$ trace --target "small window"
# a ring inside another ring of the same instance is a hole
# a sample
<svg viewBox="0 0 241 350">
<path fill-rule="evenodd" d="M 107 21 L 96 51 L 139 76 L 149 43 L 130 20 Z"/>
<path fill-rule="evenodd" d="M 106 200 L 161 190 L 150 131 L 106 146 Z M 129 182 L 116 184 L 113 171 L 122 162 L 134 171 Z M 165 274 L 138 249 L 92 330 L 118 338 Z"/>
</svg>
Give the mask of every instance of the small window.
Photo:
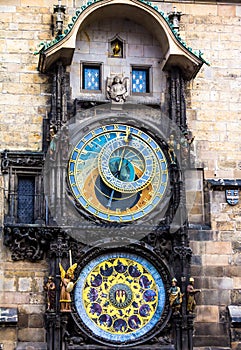
<svg viewBox="0 0 241 350">
<path fill-rule="evenodd" d="M 101 90 L 101 72 L 100 65 L 95 65 L 83 64 L 82 67 L 83 67 L 82 74 L 82 89 L 85 90 Z"/>
<path fill-rule="evenodd" d="M 149 73 L 149 68 L 133 68 L 132 71 L 132 92 L 135 93 L 148 93 L 150 92 Z"/>
<path fill-rule="evenodd" d="M 18 198 L 17 213 L 18 222 L 21 223 L 30 224 L 34 223 L 34 211 L 35 189 L 35 177 L 33 176 L 19 176 L 18 179 L 18 185 L 17 194 Z"/>
</svg>

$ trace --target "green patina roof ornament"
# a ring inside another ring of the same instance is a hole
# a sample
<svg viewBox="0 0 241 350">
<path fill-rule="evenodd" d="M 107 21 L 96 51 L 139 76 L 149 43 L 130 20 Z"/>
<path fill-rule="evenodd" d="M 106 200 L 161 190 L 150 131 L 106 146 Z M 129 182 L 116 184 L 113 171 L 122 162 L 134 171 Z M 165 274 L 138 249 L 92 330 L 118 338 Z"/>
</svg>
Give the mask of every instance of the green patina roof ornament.
<svg viewBox="0 0 241 350">
<path fill-rule="evenodd" d="M 86 10 L 89 6 L 93 5 L 95 3 L 103 1 L 101 0 L 92 0 L 94 1 L 89 1 L 84 5 L 77 9 L 74 16 L 72 17 L 71 22 L 66 26 L 68 27 L 64 30 L 63 34 L 58 34 L 54 39 L 50 41 L 42 42 L 38 45 L 39 50 L 34 52 L 34 55 L 37 55 L 58 43 L 70 33 L 75 23 L 78 19 L 81 13 Z M 152 2 L 145 0 L 137 0 L 142 3 L 143 3 L 152 8 L 160 14 L 166 22 L 172 31 L 177 40 L 179 41 L 181 45 L 194 55 L 203 61 L 204 64 L 211 65 L 206 61 L 202 58 L 203 53 L 199 50 L 198 52 L 194 51 L 191 47 L 188 47 L 184 40 L 180 37 L 180 35 L 178 31 L 174 26 L 168 15 L 166 15 L 163 11 L 159 10 L 158 6 L 152 4 Z"/>
</svg>

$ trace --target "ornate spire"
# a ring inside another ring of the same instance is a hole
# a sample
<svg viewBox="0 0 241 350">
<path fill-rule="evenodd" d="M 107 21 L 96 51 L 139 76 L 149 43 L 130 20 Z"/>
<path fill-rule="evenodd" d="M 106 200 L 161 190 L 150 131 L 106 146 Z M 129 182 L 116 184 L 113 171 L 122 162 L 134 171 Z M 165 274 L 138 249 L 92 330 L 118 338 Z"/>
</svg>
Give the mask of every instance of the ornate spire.
<svg viewBox="0 0 241 350">
<path fill-rule="evenodd" d="M 182 12 L 177 11 L 176 7 L 174 5 L 173 10 L 173 11 L 168 13 L 168 17 L 171 23 L 172 23 L 173 29 L 177 30 L 178 32 L 179 28 L 179 25 L 182 14 Z"/>
<path fill-rule="evenodd" d="M 54 14 L 56 14 L 55 17 L 55 30 L 57 35 L 58 35 L 62 34 L 63 30 L 64 15 L 66 10 L 66 6 L 62 5 L 62 1 L 60 0 L 58 0 L 58 5 L 54 5 Z"/>
</svg>

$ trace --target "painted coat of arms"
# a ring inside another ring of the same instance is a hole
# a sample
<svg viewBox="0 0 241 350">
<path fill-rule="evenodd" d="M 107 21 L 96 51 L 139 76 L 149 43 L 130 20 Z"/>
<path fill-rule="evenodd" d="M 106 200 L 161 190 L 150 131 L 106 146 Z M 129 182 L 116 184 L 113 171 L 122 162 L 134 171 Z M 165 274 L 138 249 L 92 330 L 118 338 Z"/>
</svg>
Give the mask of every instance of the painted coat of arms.
<svg viewBox="0 0 241 350">
<path fill-rule="evenodd" d="M 233 206 L 238 204 L 239 200 L 239 190 L 237 189 L 227 189 L 226 191 L 225 189 L 226 199 L 226 200 L 228 204 Z"/>
</svg>

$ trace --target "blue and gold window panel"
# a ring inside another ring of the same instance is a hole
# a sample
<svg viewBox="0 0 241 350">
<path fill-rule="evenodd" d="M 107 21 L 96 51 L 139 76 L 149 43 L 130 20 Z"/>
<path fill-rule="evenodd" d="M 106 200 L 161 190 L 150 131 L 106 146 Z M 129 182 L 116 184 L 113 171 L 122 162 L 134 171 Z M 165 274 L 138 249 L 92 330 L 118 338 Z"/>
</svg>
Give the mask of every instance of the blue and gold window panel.
<svg viewBox="0 0 241 350">
<path fill-rule="evenodd" d="M 149 70 L 147 69 L 139 69 L 133 68 L 132 71 L 132 92 L 135 93 L 149 93 Z"/>
<path fill-rule="evenodd" d="M 88 90 L 100 90 L 100 67 L 98 66 L 83 66 L 83 89 Z"/>
</svg>

